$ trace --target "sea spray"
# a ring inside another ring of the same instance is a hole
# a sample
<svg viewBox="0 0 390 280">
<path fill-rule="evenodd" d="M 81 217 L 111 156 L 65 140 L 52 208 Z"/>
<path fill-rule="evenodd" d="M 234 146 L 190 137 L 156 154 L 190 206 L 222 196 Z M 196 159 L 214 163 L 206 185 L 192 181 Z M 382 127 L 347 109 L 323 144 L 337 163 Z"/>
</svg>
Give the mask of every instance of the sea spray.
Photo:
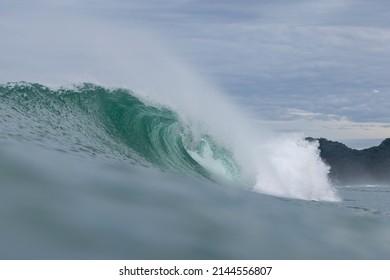
<svg viewBox="0 0 390 280">
<path fill-rule="evenodd" d="M 30 97 L 29 103 L 19 110 L 21 114 L 27 114 L 33 104 L 38 109 L 30 121 L 38 120 L 46 125 L 51 124 L 64 128 L 65 136 L 72 138 L 80 146 L 97 154 L 110 154 L 112 150 L 118 151 L 132 162 L 145 162 L 170 171 L 189 173 L 196 176 L 200 175 L 214 180 L 223 177 L 234 183 L 272 194 L 305 199 L 334 200 L 333 189 L 327 182 L 326 168 L 319 158 L 317 148 L 311 144 L 306 144 L 295 137 L 288 137 L 282 141 L 268 129 L 255 124 L 256 119 L 237 106 L 217 87 L 200 75 L 175 55 L 152 34 L 141 30 L 95 21 L 74 15 L 71 20 L 60 15 L 33 14 L 15 20 L 13 13 L 1 18 L 0 28 L 7 30 L 3 39 L 4 47 L 0 59 L 3 64 L 11 66 L 1 71 L 0 82 L 17 81 L 38 82 L 51 88 L 46 88 L 39 85 L 31 85 L 30 90 L 38 91 L 42 98 L 36 101 L 27 88 L 24 93 Z M 58 91 L 61 86 L 74 84 L 82 81 L 81 90 L 72 91 L 72 87 Z M 12 91 L 17 95 L 22 89 L 17 85 Z M 40 40 L 41 34 L 47 34 L 48 40 Z M 21 38 L 15 46 L 15 37 Z M 77 135 L 71 131 L 76 128 Z"/>
<path fill-rule="evenodd" d="M 257 162 L 258 173 L 254 190 L 274 195 L 290 197 L 309 200 L 317 200 L 340 201 L 334 188 L 330 183 L 328 178 L 329 168 L 320 158 L 317 142 L 306 142 L 301 135 L 295 134 L 291 134 L 277 137 L 276 135 L 273 141 L 266 144 L 259 149 L 262 153 L 263 160 Z"/>
</svg>

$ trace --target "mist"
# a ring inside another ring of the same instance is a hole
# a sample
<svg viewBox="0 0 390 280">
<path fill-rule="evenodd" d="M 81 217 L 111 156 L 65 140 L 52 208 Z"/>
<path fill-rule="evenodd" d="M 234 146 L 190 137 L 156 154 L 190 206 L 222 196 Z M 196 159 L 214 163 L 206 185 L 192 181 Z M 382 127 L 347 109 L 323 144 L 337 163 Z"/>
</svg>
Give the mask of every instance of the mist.
<svg viewBox="0 0 390 280">
<path fill-rule="evenodd" d="M 4 39 L 1 46 L 4 50 L 0 58 L 0 63 L 8 66 L 1 69 L 1 83 L 23 81 L 37 83 L 53 87 L 71 86 L 78 83 L 92 83 L 115 88 L 122 87 L 130 89 L 147 103 L 157 106 L 166 106 L 176 112 L 185 124 L 189 126 L 196 137 L 200 138 L 205 134 L 212 136 L 219 145 L 225 147 L 232 152 L 242 171 L 242 178 L 254 186 L 254 190 L 275 195 L 318 200 L 338 200 L 337 196 L 327 180 L 328 169 L 320 160 L 317 147 L 312 144 L 302 144 L 302 136 L 298 136 L 279 137 L 268 128 L 259 126 L 254 117 L 234 103 L 208 78 L 199 75 L 196 70 L 179 57 L 171 52 L 161 39 L 149 30 L 105 20 L 98 20 L 71 14 L 59 14 L 54 11 L 48 15 L 44 12 L 37 12 L 17 18 L 11 14 L 2 18 L 0 29 Z M 295 180 L 280 179 L 287 175 L 293 175 Z"/>
</svg>

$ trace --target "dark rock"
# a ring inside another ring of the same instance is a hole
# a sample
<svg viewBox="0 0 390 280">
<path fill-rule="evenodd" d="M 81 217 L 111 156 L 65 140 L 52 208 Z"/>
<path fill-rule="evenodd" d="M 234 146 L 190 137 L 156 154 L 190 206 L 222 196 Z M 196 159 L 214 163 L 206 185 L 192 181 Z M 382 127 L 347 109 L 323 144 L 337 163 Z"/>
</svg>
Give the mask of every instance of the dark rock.
<svg viewBox="0 0 390 280">
<path fill-rule="evenodd" d="M 308 136 L 307 141 L 318 141 L 319 143 L 320 155 L 324 162 L 330 166 L 329 179 L 334 182 L 332 183 L 345 185 L 348 184 L 386 184 L 390 183 L 390 138 L 385 139 L 380 145 L 366 149 L 360 150 L 352 149 L 341 143 L 321 138 L 317 139 L 309 137 Z"/>
</svg>

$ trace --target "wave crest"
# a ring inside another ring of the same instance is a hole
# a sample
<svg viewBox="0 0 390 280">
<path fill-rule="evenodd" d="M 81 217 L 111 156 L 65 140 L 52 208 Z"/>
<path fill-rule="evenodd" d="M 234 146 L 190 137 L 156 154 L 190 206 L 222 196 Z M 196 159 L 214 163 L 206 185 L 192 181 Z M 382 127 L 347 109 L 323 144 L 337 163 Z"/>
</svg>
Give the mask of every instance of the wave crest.
<svg viewBox="0 0 390 280">
<path fill-rule="evenodd" d="M 224 135 L 216 138 L 216 130 L 209 128 L 206 122 L 192 119 L 186 120 L 173 109 L 143 100 L 130 90 L 121 88 L 111 89 L 93 84 L 81 84 L 66 88 L 52 89 L 39 84 L 21 83 L 0 85 L 0 97 L 5 111 L 16 123 L 14 129 L 23 117 L 27 123 L 19 133 L 37 142 L 55 144 L 68 152 L 116 157 L 118 155 L 132 163 L 145 166 L 154 166 L 160 169 L 208 179 L 214 181 L 248 187 L 260 192 L 275 195 L 314 200 L 338 200 L 337 195 L 327 179 L 328 168 L 320 159 L 317 145 L 305 141 L 300 137 L 282 137 L 265 140 L 256 138 L 257 133 L 245 133 L 245 131 L 230 131 L 230 140 Z M 228 131 L 225 126 L 224 132 Z M 237 124 L 232 125 L 237 128 Z"/>
</svg>

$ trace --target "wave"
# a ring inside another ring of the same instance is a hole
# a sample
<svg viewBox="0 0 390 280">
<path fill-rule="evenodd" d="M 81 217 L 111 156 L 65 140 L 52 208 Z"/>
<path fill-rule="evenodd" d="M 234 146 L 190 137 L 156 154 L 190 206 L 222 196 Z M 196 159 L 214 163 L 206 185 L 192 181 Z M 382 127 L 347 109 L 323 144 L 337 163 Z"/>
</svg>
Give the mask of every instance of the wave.
<svg viewBox="0 0 390 280">
<path fill-rule="evenodd" d="M 84 84 L 69 88 L 54 90 L 39 84 L 17 83 L 0 87 L 2 99 L 10 102 L 15 111 L 21 112 L 42 125 L 50 122 L 50 126 L 54 128 L 53 135 L 59 130 L 77 139 L 81 133 L 88 139 L 95 139 L 99 135 L 107 135 L 111 141 L 104 141 L 98 145 L 92 142 L 83 143 L 83 147 L 90 146 L 90 151 L 99 151 L 101 144 L 106 145 L 113 154 L 119 143 L 127 148 L 126 157 L 134 163 L 144 165 L 150 164 L 164 170 L 176 171 L 213 180 L 224 178 L 235 180 L 240 171 L 231 154 L 226 148 L 218 146 L 209 135 L 203 133 L 197 137 L 192 133 L 191 128 L 182 121 L 175 112 L 167 108 L 148 105 L 135 96 L 132 91 L 124 89 L 108 89 L 92 84 Z M 48 127 L 41 127 L 36 130 L 43 129 L 47 131 Z M 46 133 L 42 132 L 42 136 L 49 137 Z M 38 130 L 31 133 L 39 134 Z M 56 141 L 63 141 L 57 137 Z"/>
<path fill-rule="evenodd" d="M 270 141 L 256 141 L 259 139 L 250 139 L 250 145 L 245 147 L 244 141 L 235 141 L 222 137 L 216 137 L 214 132 L 204 120 L 198 122 L 184 118 L 183 114 L 169 107 L 140 98 L 135 92 L 124 88 L 110 88 L 88 83 L 54 89 L 38 84 L 21 82 L 0 85 L 1 109 L 4 113 L 0 119 L 9 138 L 19 138 L 28 141 L 35 141 L 47 146 L 54 146 L 64 151 L 83 155 L 87 153 L 94 156 L 105 156 L 124 159 L 133 164 L 156 167 L 162 170 L 177 172 L 181 174 L 199 177 L 219 183 L 241 186 L 264 193 L 303 199 L 325 200 L 338 201 L 337 195 L 327 179 L 328 168 L 319 158 L 317 144 L 305 142 L 300 136 L 275 138 Z M 231 135 L 238 139 L 253 138 L 242 132 L 232 131 Z M 25 120 L 23 125 L 19 125 L 21 118 Z M 248 151 L 245 156 L 240 152 L 244 150 Z"/>
</svg>

